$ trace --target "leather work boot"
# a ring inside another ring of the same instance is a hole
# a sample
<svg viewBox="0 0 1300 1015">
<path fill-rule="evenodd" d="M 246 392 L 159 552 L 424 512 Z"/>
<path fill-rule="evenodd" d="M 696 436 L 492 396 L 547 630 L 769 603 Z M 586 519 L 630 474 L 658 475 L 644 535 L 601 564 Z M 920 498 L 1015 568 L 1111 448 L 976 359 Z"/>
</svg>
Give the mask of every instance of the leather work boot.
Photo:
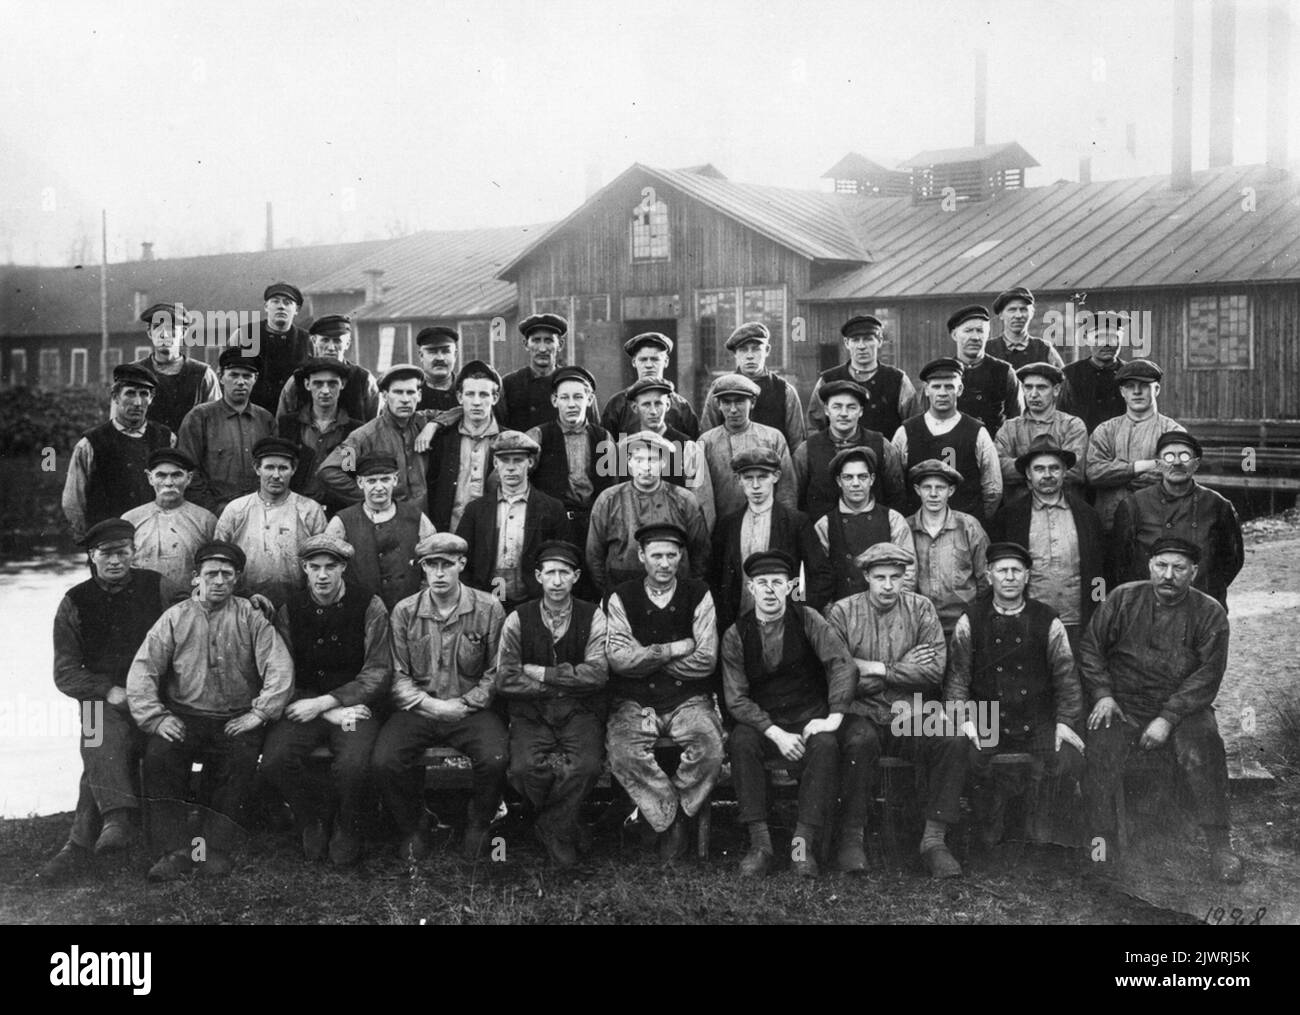
<svg viewBox="0 0 1300 1015">
<path fill-rule="evenodd" d="M 67 879 L 87 869 L 92 861 L 90 851 L 71 842 L 67 842 L 37 873 L 36 878 L 42 883 L 53 884 Z"/>
<path fill-rule="evenodd" d="M 835 858 L 835 868 L 842 873 L 851 874 L 857 874 L 865 872 L 867 864 L 862 831 L 858 829 L 857 833 L 844 833 L 839 837 Z"/>
<path fill-rule="evenodd" d="M 678 861 L 685 857 L 689 848 L 689 833 L 685 817 L 679 812 L 672 824 L 660 837 L 658 847 L 660 857 L 670 863 Z"/>
<path fill-rule="evenodd" d="M 797 836 L 791 842 L 791 868 L 800 878 L 817 878 L 820 874 L 820 868 L 816 859 L 814 842 Z"/>
<path fill-rule="evenodd" d="M 739 863 L 739 875 L 743 878 L 762 878 L 769 875 L 773 861 L 773 852 L 753 846 L 745 855 Z"/>
<path fill-rule="evenodd" d="M 962 876 L 962 869 L 946 845 L 942 844 L 930 848 L 922 853 L 922 857 L 932 877 L 938 879 L 952 878 Z"/>
<path fill-rule="evenodd" d="M 138 840 L 138 832 L 128 809 L 114 811 L 107 815 L 102 829 L 94 846 L 94 854 L 101 855 L 123 852 L 130 848 Z"/>
<path fill-rule="evenodd" d="M 318 817 L 313 817 L 308 820 L 302 831 L 301 836 L 302 847 L 305 858 L 312 862 L 320 862 L 326 857 L 329 841 L 329 834 L 323 820 Z"/>
<path fill-rule="evenodd" d="M 1211 865 L 1215 879 L 1220 882 L 1228 884 L 1240 884 L 1244 878 L 1244 864 L 1241 858 L 1226 847 L 1213 849 L 1211 857 Z"/>
<path fill-rule="evenodd" d="M 363 850 L 362 838 L 344 827 L 342 822 L 338 822 L 329 843 L 328 851 L 331 863 L 340 867 L 352 867 L 360 861 Z"/>
<path fill-rule="evenodd" d="M 164 855 L 151 867 L 147 874 L 147 880 L 155 882 L 169 882 L 178 880 L 182 877 L 193 872 L 196 865 L 191 857 L 188 849 L 179 849 Z"/>
</svg>

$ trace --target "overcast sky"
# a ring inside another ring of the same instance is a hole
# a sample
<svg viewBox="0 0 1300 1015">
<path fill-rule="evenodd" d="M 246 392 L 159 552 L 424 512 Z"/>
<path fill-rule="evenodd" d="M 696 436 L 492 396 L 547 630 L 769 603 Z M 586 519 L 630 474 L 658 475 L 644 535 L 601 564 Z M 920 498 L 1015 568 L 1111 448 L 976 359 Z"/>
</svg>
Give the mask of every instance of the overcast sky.
<svg viewBox="0 0 1300 1015">
<path fill-rule="evenodd" d="M 159 256 L 258 248 L 264 239 L 265 201 L 273 201 L 277 242 L 331 242 L 388 236 L 398 231 L 537 223 L 564 216 L 582 200 L 590 173 L 604 183 L 636 161 L 670 168 L 711 161 L 734 180 L 806 188 L 850 149 L 891 165 L 924 149 L 972 144 L 974 49 L 989 53 L 988 141 L 1018 140 L 1043 166 L 1030 174 L 1031 185 L 1077 177 L 1079 155 L 1093 151 L 1095 178 L 1168 172 L 1173 0 L 747 0 L 630 3 L 617 0 L 438 2 L 156 2 L 152 0 L 0 0 L 0 261 L 64 264 L 79 237 L 92 236 L 97 261 L 99 208 L 109 210 L 110 260 L 137 257 L 141 240 L 153 240 Z M 1264 4 L 1238 3 L 1236 162 L 1264 161 Z M 1206 164 L 1209 0 L 1197 0 L 1194 167 Z M 1293 30 L 1292 98 L 1300 98 L 1300 30 Z M 1124 153 L 1124 124 L 1136 123 L 1137 159 Z M 1293 117 L 1290 152 L 1300 154 L 1300 117 Z"/>
</svg>

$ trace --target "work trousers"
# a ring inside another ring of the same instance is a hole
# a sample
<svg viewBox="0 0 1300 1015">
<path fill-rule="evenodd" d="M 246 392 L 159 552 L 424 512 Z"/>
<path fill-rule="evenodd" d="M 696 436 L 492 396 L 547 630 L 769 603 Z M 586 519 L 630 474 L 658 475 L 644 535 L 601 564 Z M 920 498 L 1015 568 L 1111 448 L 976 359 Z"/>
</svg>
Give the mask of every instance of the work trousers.
<svg viewBox="0 0 1300 1015">
<path fill-rule="evenodd" d="M 561 699 L 542 702 L 512 701 L 509 706 L 510 722 L 509 736 L 510 750 L 508 783 L 535 808 L 538 827 L 563 842 L 573 844 L 576 838 L 579 809 L 594 787 L 601 773 L 602 743 L 604 727 L 601 717 L 576 700 Z"/>
<path fill-rule="evenodd" d="M 93 847 L 101 829 L 104 816 L 115 810 L 137 811 L 140 805 L 136 795 L 136 767 L 146 739 L 125 708 L 117 708 L 102 700 L 81 702 L 80 752 L 83 764 L 77 803 L 69 839 L 73 844 L 87 848 Z"/>
<path fill-rule="evenodd" d="M 924 819 L 953 824 L 960 818 L 960 800 L 967 771 L 967 739 L 957 731 L 936 735 L 912 734 L 912 723 L 899 723 L 897 732 L 893 723 L 877 723 L 868 719 L 864 736 L 867 743 L 866 757 L 873 770 L 879 758 L 883 756 L 897 757 L 912 762 L 917 771 L 918 789 L 923 785 Z"/>
<path fill-rule="evenodd" d="M 971 785 L 971 804 L 977 820 L 986 825 L 998 825 L 1007 800 L 1023 797 L 1026 823 L 1032 840 L 1054 841 L 1069 804 L 1074 800 L 1076 787 L 1082 782 L 1085 766 L 1083 755 L 1072 745 L 1063 742 L 1059 751 L 1055 749 L 1055 722 L 1044 726 L 1031 738 L 1021 741 L 1003 740 L 995 747 L 985 747 L 978 750 L 968 740 L 968 767 Z M 1028 766 L 1003 767 L 992 764 L 998 754 L 1025 753 L 1032 757 Z"/>
<path fill-rule="evenodd" d="M 299 831 L 315 820 L 328 821 L 337 812 L 337 819 L 344 829 L 358 836 L 362 833 L 370 784 L 370 756 L 382 724 L 374 718 L 357 720 L 353 728 L 345 728 L 318 717 L 306 723 L 280 719 L 267 732 L 262 759 L 262 770 L 267 779 L 282 795 L 293 811 Z M 328 745 L 333 755 L 327 772 L 324 766 L 308 762 L 309 754 L 321 745 Z"/>
</svg>

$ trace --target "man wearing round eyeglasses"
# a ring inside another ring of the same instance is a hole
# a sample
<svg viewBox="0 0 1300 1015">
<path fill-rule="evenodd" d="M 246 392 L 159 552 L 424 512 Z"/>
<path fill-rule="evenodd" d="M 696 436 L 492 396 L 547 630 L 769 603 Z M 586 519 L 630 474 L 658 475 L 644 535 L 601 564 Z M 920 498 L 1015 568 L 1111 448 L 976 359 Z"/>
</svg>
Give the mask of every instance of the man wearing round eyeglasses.
<svg viewBox="0 0 1300 1015">
<path fill-rule="evenodd" d="M 1174 536 L 1200 547 L 1201 563 L 1193 587 L 1212 596 L 1227 610 L 1227 589 L 1244 565 L 1244 547 L 1240 521 L 1232 504 L 1222 495 L 1195 482 L 1203 451 L 1198 440 L 1189 433 L 1173 431 L 1161 435 L 1154 451 L 1161 482 L 1133 493 L 1116 510 L 1114 531 L 1119 581 L 1139 580 L 1146 575 L 1152 546 L 1158 539 Z"/>
</svg>

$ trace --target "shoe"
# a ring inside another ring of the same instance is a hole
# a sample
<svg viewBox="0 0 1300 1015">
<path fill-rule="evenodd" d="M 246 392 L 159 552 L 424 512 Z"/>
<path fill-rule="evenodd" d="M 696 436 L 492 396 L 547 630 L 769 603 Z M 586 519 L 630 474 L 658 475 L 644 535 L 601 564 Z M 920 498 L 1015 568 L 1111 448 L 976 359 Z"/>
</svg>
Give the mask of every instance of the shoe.
<svg viewBox="0 0 1300 1015">
<path fill-rule="evenodd" d="M 820 874 L 820 869 L 812 844 L 800 837 L 792 839 L 791 854 L 791 868 L 798 877 L 805 878 L 817 878 Z"/>
<path fill-rule="evenodd" d="M 1240 884 L 1244 878 L 1244 864 L 1241 858 L 1226 847 L 1222 847 L 1212 850 L 1211 863 L 1214 877 L 1217 881 L 1228 884 Z"/>
<path fill-rule="evenodd" d="M 867 866 L 867 861 L 864 846 L 860 836 L 855 838 L 841 837 L 837 847 L 834 864 L 836 870 L 842 873 L 851 874 L 865 873 Z"/>
<path fill-rule="evenodd" d="M 147 880 L 155 882 L 169 882 L 178 880 L 182 877 L 193 872 L 196 865 L 191 857 L 188 849 L 180 849 L 169 853 L 160 858 L 150 869 L 147 874 Z"/>
<path fill-rule="evenodd" d="M 91 855 L 90 850 L 68 841 L 37 873 L 36 877 L 40 882 L 52 884 L 66 879 L 84 870 L 90 865 Z"/>
<path fill-rule="evenodd" d="M 462 858 L 469 862 L 474 862 L 480 857 L 489 838 L 490 825 L 472 819 L 466 826 L 462 843 Z"/>
<path fill-rule="evenodd" d="M 400 860 L 411 862 L 422 862 L 428 857 L 430 850 L 429 843 L 423 831 L 417 830 L 402 838 L 397 848 L 397 855 Z"/>
<path fill-rule="evenodd" d="M 686 819 L 680 812 L 670 826 L 660 837 L 658 847 L 660 857 L 669 862 L 675 862 L 685 858 L 689 848 L 689 836 Z"/>
<path fill-rule="evenodd" d="M 360 861 L 363 851 L 363 842 L 359 836 L 344 828 L 340 821 L 336 826 L 329 842 L 328 852 L 331 863 L 340 867 L 352 867 Z"/>
<path fill-rule="evenodd" d="M 220 851 L 209 849 L 204 860 L 199 861 L 195 864 L 198 876 L 205 878 L 223 877 L 229 875 L 233 869 L 233 863 L 228 854 Z"/>
<path fill-rule="evenodd" d="M 558 869 L 570 869 L 578 864 L 578 851 L 572 841 L 562 838 L 551 831 L 540 823 L 536 823 L 534 827 L 534 833 L 536 837 L 546 850 L 550 864 Z"/>
<path fill-rule="evenodd" d="M 138 838 L 138 832 L 130 817 L 119 812 L 115 812 L 107 818 L 94 846 L 94 854 L 101 855 L 122 852 L 134 845 Z"/>
<path fill-rule="evenodd" d="M 301 834 L 302 847 L 305 858 L 312 862 L 319 862 L 325 859 L 329 844 L 329 834 L 326 828 L 324 821 L 319 818 L 313 818 L 308 821 Z"/>
<path fill-rule="evenodd" d="M 739 873 L 742 878 L 763 878 L 769 874 L 773 861 L 773 854 L 768 850 L 755 847 L 749 850 L 742 859 L 739 866 Z"/>
<path fill-rule="evenodd" d="M 922 853 L 922 857 L 932 877 L 938 879 L 952 878 L 962 876 L 962 869 L 945 844 L 940 844 L 929 849 Z"/>
</svg>

